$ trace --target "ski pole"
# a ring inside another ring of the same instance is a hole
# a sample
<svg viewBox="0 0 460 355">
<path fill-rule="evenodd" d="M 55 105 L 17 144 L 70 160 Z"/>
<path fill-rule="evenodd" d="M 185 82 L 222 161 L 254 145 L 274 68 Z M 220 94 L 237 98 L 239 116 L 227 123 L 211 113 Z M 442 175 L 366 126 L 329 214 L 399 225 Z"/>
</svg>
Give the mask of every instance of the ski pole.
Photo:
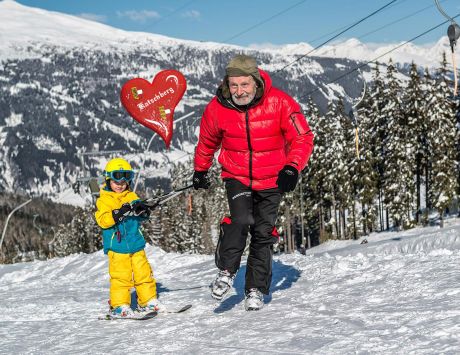
<svg viewBox="0 0 460 355">
<path fill-rule="evenodd" d="M 175 197 L 176 197 L 184 192 L 189 189 L 193 187 L 193 184 L 191 184 L 186 186 L 172 191 L 164 195 L 159 196 L 155 198 L 150 198 L 143 201 L 146 205 L 150 207 L 150 209 L 154 209 L 159 206 L 165 203 Z"/>
</svg>

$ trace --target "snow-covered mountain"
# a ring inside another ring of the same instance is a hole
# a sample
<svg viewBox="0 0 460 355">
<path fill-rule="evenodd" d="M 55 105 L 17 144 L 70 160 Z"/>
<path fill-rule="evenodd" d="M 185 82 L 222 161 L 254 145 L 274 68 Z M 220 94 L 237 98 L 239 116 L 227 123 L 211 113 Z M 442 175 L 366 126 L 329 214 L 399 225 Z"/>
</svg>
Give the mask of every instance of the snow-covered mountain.
<svg viewBox="0 0 460 355">
<path fill-rule="evenodd" d="M 196 138 L 197 127 L 203 108 L 212 97 L 223 76 L 225 65 L 235 53 L 244 52 L 255 56 L 263 69 L 271 73 L 274 84 L 290 93 L 304 105 L 311 91 L 321 88 L 310 95 L 323 110 L 329 100 L 344 97 L 348 100 L 359 96 L 363 80 L 360 73 L 354 72 L 338 82 L 328 85 L 331 81 L 355 68 L 357 61 L 341 57 L 358 53 L 356 48 L 365 46 L 348 40 L 348 53 L 345 44 L 337 46 L 335 50 L 324 48 L 324 56 L 335 52 L 336 58 L 318 56 L 295 61 L 305 51 L 292 48 L 259 50 L 215 43 L 204 43 L 171 38 L 148 33 L 128 32 L 77 17 L 24 6 L 12 0 L 2 0 L 0 7 L 0 189 L 44 195 L 71 194 L 70 186 L 85 173 L 95 175 L 101 171 L 108 156 L 82 155 L 94 151 L 120 151 L 139 168 L 145 160 L 146 185 L 153 186 L 166 180 L 170 163 L 190 158 Z M 153 133 L 133 121 L 119 104 L 119 91 L 124 82 L 135 77 L 151 79 L 162 69 L 178 69 L 186 76 L 188 88 L 175 114 L 176 119 L 192 112 L 191 116 L 177 125 L 170 150 L 166 152 L 160 139 L 155 138 L 148 152 L 144 152 Z M 362 76 L 369 78 L 369 68 L 362 68 Z"/>
<path fill-rule="evenodd" d="M 150 33 L 130 32 L 118 29 L 96 22 L 73 16 L 25 6 L 11 0 L 2 0 L 0 4 L 1 19 L 0 28 L 0 40 L 2 47 L 0 58 L 10 58 L 15 55 L 24 55 L 22 49 L 32 42 L 43 44 L 73 47 L 83 47 L 93 49 L 126 49 L 131 50 L 147 44 L 151 47 L 156 45 L 160 49 L 162 45 L 187 44 L 206 50 L 220 49 L 224 47 L 235 50 L 244 50 L 241 47 L 212 42 L 200 42 L 183 40 Z M 361 61 L 369 61 L 390 51 L 392 52 L 378 60 L 386 63 L 391 57 L 396 63 L 407 64 L 413 61 L 421 66 L 432 67 L 437 67 L 443 52 L 450 53 L 450 46 L 447 36 L 443 36 L 438 42 L 432 45 L 419 46 L 409 43 L 393 51 L 393 49 L 405 42 L 382 44 L 377 43 L 365 44 L 354 38 L 326 45 L 313 52 L 313 56 L 336 58 L 346 58 Z M 276 53 L 282 55 L 304 55 L 312 51 L 313 47 L 307 43 L 297 43 L 273 47 L 258 46 L 254 49 Z M 460 54 L 456 53 L 458 59 L 460 59 Z"/>
<path fill-rule="evenodd" d="M 97 50 L 131 50 L 146 47 L 150 49 L 160 49 L 164 46 L 180 45 L 187 44 L 206 50 L 221 48 L 223 44 L 215 43 L 204 43 L 173 38 L 150 33 L 132 32 L 122 30 L 93 21 L 61 13 L 25 6 L 12 0 L 1 0 L 0 5 L 0 34 L 1 52 L 0 59 L 26 56 L 28 50 L 30 55 L 42 46 L 58 46 L 70 48 L 76 47 Z M 225 46 L 229 48 L 239 48 L 235 46 Z"/>
<path fill-rule="evenodd" d="M 400 66 L 405 66 L 413 62 L 420 66 L 431 68 L 438 68 L 443 53 L 447 53 L 450 62 L 451 51 L 449 41 L 447 36 L 443 36 L 433 45 L 418 46 L 411 43 L 403 44 L 404 42 L 388 44 L 365 44 L 354 38 L 331 45 L 325 45 L 311 53 L 315 56 L 337 58 L 346 58 L 361 61 L 374 61 L 377 57 L 379 62 L 386 63 L 391 59 Z M 313 47 L 305 43 L 291 44 L 281 46 L 273 50 L 294 55 L 304 55 L 313 50 Z M 456 55 L 457 63 L 460 59 L 460 54 L 457 50 Z"/>
<path fill-rule="evenodd" d="M 0 300 L 2 353 L 9 354 L 86 354 L 129 353 L 144 354 L 341 354 L 460 354 L 459 329 L 460 291 L 459 284 L 460 248 L 460 220 L 447 220 L 446 228 L 432 227 L 396 233 L 382 233 L 367 237 L 368 245 L 359 241 L 331 241 L 309 250 L 307 255 L 295 254 L 275 255 L 271 295 L 265 298 L 265 307 L 257 312 L 245 312 L 243 305 L 245 259 L 236 278 L 231 294 L 220 305 L 211 299 L 208 287 L 216 272 L 212 255 L 168 254 L 157 248 L 147 247 L 147 253 L 157 279 L 160 300 L 170 308 L 189 303 L 194 305 L 187 313 L 163 315 L 148 321 L 104 321 L 97 318 L 106 312 L 109 287 L 107 258 L 101 251 L 91 254 L 78 254 L 46 261 L 0 265 Z"/>
</svg>

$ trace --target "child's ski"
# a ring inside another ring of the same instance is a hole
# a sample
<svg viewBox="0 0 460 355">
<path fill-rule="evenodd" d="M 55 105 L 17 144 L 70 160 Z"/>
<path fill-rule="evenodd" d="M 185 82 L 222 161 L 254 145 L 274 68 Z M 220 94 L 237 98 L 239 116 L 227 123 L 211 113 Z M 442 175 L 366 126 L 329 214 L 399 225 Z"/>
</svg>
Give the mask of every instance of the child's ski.
<svg viewBox="0 0 460 355">
<path fill-rule="evenodd" d="M 132 320 L 146 320 L 151 319 L 157 316 L 159 312 L 153 311 L 152 312 L 144 313 L 136 313 L 132 314 L 134 315 L 121 317 L 122 316 L 115 316 L 111 314 L 107 314 L 103 317 L 99 317 L 100 320 L 121 320 L 125 319 Z"/>
<path fill-rule="evenodd" d="M 182 313 L 190 309 L 192 306 L 191 304 L 187 304 L 177 309 L 168 309 L 164 311 L 159 311 L 161 312 L 154 311 L 146 313 L 136 312 L 133 314 L 134 315 L 121 317 L 122 316 L 115 316 L 111 314 L 107 314 L 104 316 L 99 317 L 100 320 L 117 320 L 121 319 L 138 320 L 146 320 L 157 317 L 158 315 L 167 314 L 173 314 Z"/>
</svg>

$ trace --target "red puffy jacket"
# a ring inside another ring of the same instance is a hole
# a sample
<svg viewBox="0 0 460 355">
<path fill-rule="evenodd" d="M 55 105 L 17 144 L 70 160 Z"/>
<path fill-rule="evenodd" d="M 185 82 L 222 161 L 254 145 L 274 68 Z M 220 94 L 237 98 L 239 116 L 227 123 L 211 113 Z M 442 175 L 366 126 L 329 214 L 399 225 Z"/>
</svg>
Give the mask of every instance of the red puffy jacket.
<svg viewBox="0 0 460 355">
<path fill-rule="evenodd" d="M 206 171 L 211 167 L 214 154 L 220 147 L 219 162 L 222 166 L 222 178 L 233 178 L 255 190 L 262 190 L 277 187 L 276 182 L 280 170 L 286 165 L 291 165 L 299 171 L 305 167 L 313 149 L 313 135 L 299 105 L 288 95 L 282 91 L 272 86 L 272 81 L 267 73 L 259 69 L 260 74 L 264 80 L 264 91 L 262 97 L 253 101 L 246 110 L 241 110 L 235 106 L 230 98 L 223 98 L 221 86 L 216 95 L 207 106 L 201 119 L 199 140 L 195 152 L 194 167 L 196 171 Z"/>
</svg>

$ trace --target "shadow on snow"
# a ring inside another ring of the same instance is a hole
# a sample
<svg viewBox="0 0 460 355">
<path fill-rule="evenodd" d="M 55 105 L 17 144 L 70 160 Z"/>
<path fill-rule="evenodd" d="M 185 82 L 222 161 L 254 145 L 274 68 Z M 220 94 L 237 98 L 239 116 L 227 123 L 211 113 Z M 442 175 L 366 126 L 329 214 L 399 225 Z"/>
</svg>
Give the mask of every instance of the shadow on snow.
<svg viewBox="0 0 460 355">
<path fill-rule="evenodd" d="M 272 271 L 272 280 L 269 295 L 264 295 L 265 304 L 271 303 L 272 298 L 272 293 L 290 288 L 300 277 L 301 272 L 292 266 L 283 264 L 279 261 L 274 261 Z M 223 300 L 214 311 L 216 313 L 222 313 L 230 310 L 240 303 L 244 300 L 245 282 L 246 265 L 242 265 L 235 278 L 233 286 L 236 292 L 236 293 Z"/>
</svg>

